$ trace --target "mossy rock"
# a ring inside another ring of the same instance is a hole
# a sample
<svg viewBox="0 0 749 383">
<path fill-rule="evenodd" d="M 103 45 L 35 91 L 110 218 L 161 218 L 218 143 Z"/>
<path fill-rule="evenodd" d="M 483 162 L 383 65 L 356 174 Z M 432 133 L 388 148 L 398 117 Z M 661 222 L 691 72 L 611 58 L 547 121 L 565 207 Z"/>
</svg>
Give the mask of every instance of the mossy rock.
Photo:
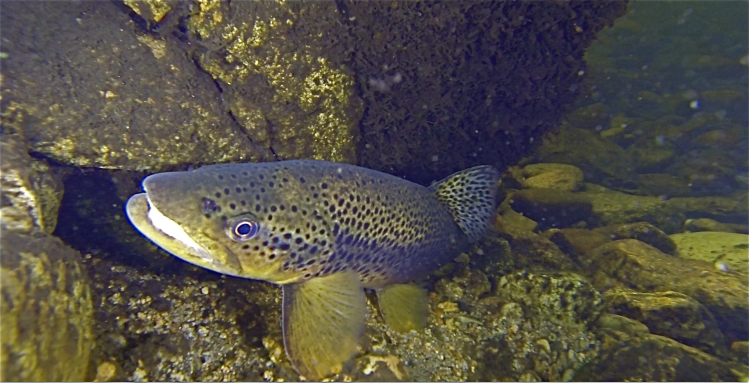
<svg viewBox="0 0 749 383">
<path fill-rule="evenodd" d="M 749 235 L 736 233 L 708 231 L 688 233 L 680 233 L 669 236 L 677 246 L 677 250 L 679 255 L 685 258 L 700 260 L 707 262 L 726 264 L 728 271 L 740 273 L 745 275 L 749 273 Z"/>
<path fill-rule="evenodd" d="M 84 381 L 87 377 L 90 353 L 94 345 L 93 332 L 93 314 L 92 297 L 86 270 L 83 265 L 81 254 L 65 245 L 61 240 L 50 236 L 28 236 L 5 231 L 0 238 L 3 252 L 1 259 L 2 270 L 2 299 L 0 303 L 0 328 L 2 339 L 1 380 L 6 381 Z"/>
</svg>

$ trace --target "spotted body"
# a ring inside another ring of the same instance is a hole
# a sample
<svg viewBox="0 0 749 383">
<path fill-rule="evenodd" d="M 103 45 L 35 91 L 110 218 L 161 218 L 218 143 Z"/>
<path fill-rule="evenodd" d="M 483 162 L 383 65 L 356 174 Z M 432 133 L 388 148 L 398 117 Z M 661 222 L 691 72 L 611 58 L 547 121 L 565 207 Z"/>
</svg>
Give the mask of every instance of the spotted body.
<svg viewBox="0 0 749 383">
<path fill-rule="evenodd" d="M 319 161 L 284 161 L 272 163 L 229 164 L 208 166 L 192 171 L 154 174 L 143 181 L 145 193 L 133 196 L 128 203 L 128 215 L 135 226 L 149 238 L 175 255 L 200 266 L 230 275 L 273 282 L 284 286 L 284 333 L 286 342 L 292 333 L 299 337 L 316 337 L 326 342 L 338 342 L 335 332 L 356 321 L 350 332 L 358 332 L 364 320 L 359 307 L 363 297 L 362 287 L 378 289 L 407 283 L 432 271 L 454 258 L 472 242 L 481 237 L 491 224 L 496 206 L 497 170 L 484 165 L 458 173 L 428 188 L 384 173 L 350 165 Z M 337 369 L 328 365 L 342 356 L 323 357 L 304 355 L 317 343 L 301 341 L 301 345 L 287 344 L 290 358 L 301 373 L 317 378 Z M 346 301 L 351 293 L 350 312 L 326 318 L 327 296 L 341 295 L 331 301 Z M 319 323 L 331 322 L 329 328 L 313 328 L 293 324 L 293 312 L 320 316 Z M 404 297 L 413 296 L 413 290 L 405 289 L 383 300 L 397 302 Z M 331 348 L 321 347 L 320 352 L 334 354 Z M 293 302 L 291 296 L 306 296 Z"/>
</svg>

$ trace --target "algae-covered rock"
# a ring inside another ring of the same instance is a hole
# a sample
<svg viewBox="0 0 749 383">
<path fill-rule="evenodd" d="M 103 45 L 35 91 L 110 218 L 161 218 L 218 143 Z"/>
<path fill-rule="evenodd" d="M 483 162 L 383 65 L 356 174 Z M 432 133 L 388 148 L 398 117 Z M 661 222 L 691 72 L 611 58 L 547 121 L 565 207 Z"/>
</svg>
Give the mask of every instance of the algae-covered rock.
<svg viewBox="0 0 749 383">
<path fill-rule="evenodd" d="M 368 167 L 404 175 L 415 180 L 428 182 L 449 173 L 476 164 L 514 164 L 539 142 L 540 134 L 559 124 L 555 116 L 564 113 L 560 107 L 573 99 L 581 68 L 582 47 L 590 44 L 589 36 L 615 15 L 623 13 L 625 4 L 617 2 L 585 3 L 561 3 L 551 8 L 545 3 L 499 2 L 372 2 L 342 1 L 341 6 L 356 40 L 353 67 L 362 84 L 361 95 L 368 108 L 361 121 L 363 147 L 361 153 L 362 163 Z M 578 28 L 581 16 L 594 14 L 595 18 L 585 17 L 586 28 Z M 382 82 L 390 85 L 392 78 L 402 78 L 399 83 L 383 88 Z"/>
<path fill-rule="evenodd" d="M 642 173 L 647 173 L 663 171 L 675 160 L 676 152 L 671 143 L 665 143 L 649 137 L 643 137 L 627 149 L 627 155 L 632 160 L 637 172 Z"/>
<path fill-rule="evenodd" d="M 582 381 L 743 381 L 749 372 L 746 366 L 739 363 L 726 361 L 663 336 L 651 334 L 632 336 L 619 332 L 603 330 L 598 332 L 602 339 L 601 356 L 581 369 L 575 376 L 575 380 Z"/>
<path fill-rule="evenodd" d="M 634 335 L 637 334 L 645 334 L 650 333 L 648 326 L 634 319 L 624 316 L 605 312 L 594 323 L 597 328 L 607 329 Z"/>
<path fill-rule="evenodd" d="M 609 311 L 639 321 L 646 325 L 651 333 L 668 337 L 711 354 L 723 357 L 728 355 L 726 342 L 712 315 L 704 306 L 694 299 L 684 294 L 672 291 L 668 291 L 649 293 L 642 293 L 620 288 L 607 290 L 603 295 Z"/>
<path fill-rule="evenodd" d="M 309 158 L 352 163 L 356 162 L 356 150 L 360 139 L 358 125 L 362 112 L 362 103 L 356 91 L 356 79 L 349 65 L 353 41 L 338 7 L 335 2 L 205 2 L 187 18 L 185 24 L 199 47 L 196 54 L 198 64 L 218 82 L 222 91 L 220 96 L 237 122 L 251 141 L 272 149 L 275 156 L 282 159 Z"/>
<path fill-rule="evenodd" d="M 562 251 L 578 264 L 585 266 L 589 263 L 590 257 L 587 255 L 602 244 L 612 241 L 611 236 L 594 230 L 571 228 L 564 228 L 562 229 L 550 229 L 542 234 L 548 238 Z"/>
<path fill-rule="evenodd" d="M 82 263 L 80 253 L 68 247 L 58 239 L 47 235 L 27 236 L 4 230 L 0 239 L 2 249 L 1 272 L 2 299 L 0 303 L 0 331 L 2 341 L 0 359 L 0 379 L 4 381 L 81 381 L 86 380 L 90 354 L 94 344 L 93 333 L 93 308 L 88 276 Z"/>
<path fill-rule="evenodd" d="M 652 246 L 667 254 L 675 255 L 677 246 L 671 238 L 658 228 L 647 222 L 636 222 L 627 224 L 618 224 L 594 229 L 594 231 L 607 236 L 612 240 L 627 239 L 636 239 Z"/>
<path fill-rule="evenodd" d="M 2 196 L 2 205 L 0 219 L 1 230 L 28 234 L 35 232 L 53 233 L 57 224 L 58 212 L 63 195 L 62 184 L 63 172 L 59 169 L 53 168 L 44 161 L 32 158 L 18 136 L 10 134 L 3 134 L 0 138 L 0 185 Z"/>
<path fill-rule="evenodd" d="M 601 225 L 605 225 L 643 221 L 649 222 L 666 233 L 680 232 L 682 224 L 687 216 L 698 216 L 720 218 L 728 220 L 738 220 L 747 219 L 746 202 L 733 198 L 716 196 L 708 197 L 685 197 L 666 199 L 660 197 L 646 196 L 638 196 L 625 193 L 609 191 L 587 193 L 592 205 L 592 209 Z"/>
<path fill-rule="evenodd" d="M 254 143 L 226 111 L 219 98 L 220 92 L 211 77 L 199 70 L 185 52 L 182 43 L 170 34 L 159 38 L 145 33 L 114 2 L 42 3 L 11 2 L 2 4 L 3 46 L 3 82 L 1 111 L 3 124 L 19 132 L 32 151 L 61 163 L 75 166 L 138 170 L 161 170 L 174 165 L 273 159 L 269 146 Z M 13 31 L 34 30 L 34 33 L 13 33 Z"/>
<path fill-rule="evenodd" d="M 688 197 L 692 194 L 688 179 L 685 179 L 668 174 L 662 173 L 649 173 L 645 174 L 639 174 L 636 179 L 637 185 L 640 191 L 647 195 L 656 196 L 665 196 L 669 198 L 676 197 Z"/>
<path fill-rule="evenodd" d="M 692 232 L 710 231 L 717 232 L 739 233 L 744 234 L 749 234 L 749 225 L 737 223 L 727 223 L 721 222 L 708 218 L 698 218 L 696 219 L 687 219 L 684 224 L 685 231 Z"/>
<path fill-rule="evenodd" d="M 510 206 L 516 211 L 537 222 L 541 230 L 552 227 L 567 227 L 591 219 L 593 207 L 587 194 L 551 189 L 524 189 L 512 194 L 510 198 Z"/>
<path fill-rule="evenodd" d="M 625 239 L 602 245 L 590 254 L 592 266 L 600 270 L 624 284 L 642 292 L 671 291 L 682 293 L 696 300 L 706 307 L 715 318 L 721 330 L 729 341 L 749 338 L 749 287 L 745 277 L 716 270 L 712 263 L 676 257 L 662 253 L 654 247 L 633 239 Z"/>
<path fill-rule="evenodd" d="M 536 222 L 522 214 L 519 213 L 512 209 L 511 205 L 513 192 L 506 197 L 505 199 L 498 208 L 494 226 L 495 231 L 502 232 L 507 232 L 516 230 L 527 231 L 534 231 L 538 225 Z"/>
<path fill-rule="evenodd" d="M 634 178 L 632 161 L 626 151 L 619 146 L 609 140 L 600 138 L 589 131 L 563 125 L 558 133 L 546 135 L 540 147 L 536 151 L 534 158 L 537 162 L 550 162 L 574 165 L 582 170 L 590 182 L 617 182 Z"/>
<path fill-rule="evenodd" d="M 533 164 L 525 166 L 522 170 L 523 178 L 520 182 L 523 188 L 541 188 L 567 190 L 574 190 L 579 182 L 583 181 L 584 176 L 581 170 L 575 166 L 563 164 L 540 163 L 542 164 Z"/>
<path fill-rule="evenodd" d="M 678 253 L 681 257 L 715 263 L 721 263 L 726 265 L 729 271 L 740 273 L 745 275 L 749 274 L 749 235 L 744 234 L 707 231 L 691 233 L 680 233 L 671 235 L 670 237 L 676 245 Z"/>
<path fill-rule="evenodd" d="M 577 270 L 576 266 L 569 256 L 560 250 L 555 243 L 551 241 L 546 237 L 542 235 L 527 231 L 514 230 L 501 233 L 500 236 L 507 239 L 512 249 L 515 267 L 530 270 L 566 270 L 568 271 Z"/>
<path fill-rule="evenodd" d="M 592 184 L 585 184 L 583 192 L 573 192 L 550 189 L 526 189 L 516 192 L 509 196 L 511 209 L 539 223 L 540 229 L 569 227 L 583 222 L 587 225 L 600 226 L 647 221 L 667 234 L 681 231 L 682 224 L 687 216 L 698 216 L 719 218 L 730 221 L 747 220 L 746 198 L 717 196 L 707 197 L 689 197 L 665 199 L 660 197 L 636 195 L 614 191 Z"/>
</svg>

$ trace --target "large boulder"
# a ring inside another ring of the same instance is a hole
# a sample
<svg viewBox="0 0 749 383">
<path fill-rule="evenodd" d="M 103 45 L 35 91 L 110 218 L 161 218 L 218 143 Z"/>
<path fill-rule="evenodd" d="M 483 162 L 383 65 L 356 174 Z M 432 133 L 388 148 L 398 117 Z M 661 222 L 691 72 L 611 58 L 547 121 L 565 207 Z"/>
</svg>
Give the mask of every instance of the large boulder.
<svg viewBox="0 0 749 383">
<path fill-rule="evenodd" d="M 674 291 L 687 295 L 704 305 L 715 318 L 722 332 L 730 341 L 747 339 L 749 335 L 749 288 L 745 277 L 739 275 L 716 270 L 712 263 L 701 261 L 681 258 L 663 253 L 654 247 L 634 239 L 624 239 L 599 246 L 590 255 L 593 266 L 619 281 L 641 292 Z"/>
<path fill-rule="evenodd" d="M 88 277 L 79 252 L 65 245 L 59 239 L 43 234 L 32 236 L 4 231 L 0 239 L 3 254 L 0 258 L 2 297 L 0 301 L 0 332 L 2 341 L 0 352 L 0 379 L 5 381 L 86 381 L 91 351 L 94 345 L 93 327 L 94 322 L 91 290 Z"/>
<path fill-rule="evenodd" d="M 361 3 L 357 2 L 214 2 L 159 4 L 128 1 L 96 3 L 3 3 L 2 22 L 4 33 L 2 111 L 4 125 L 17 129 L 34 152 L 65 164 L 113 169 L 160 171 L 189 164 L 304 158 L 315 158 L 362 164 L 426 182 L 475 164 L 506 164 L 515 162 L 535 146 L 542 134 L 556 126 L 574 97 L 584 70 L 583 53 L 598 31 L 624 12 L 625 2 L 558 3 L 442 2 Z"/>
</svg>

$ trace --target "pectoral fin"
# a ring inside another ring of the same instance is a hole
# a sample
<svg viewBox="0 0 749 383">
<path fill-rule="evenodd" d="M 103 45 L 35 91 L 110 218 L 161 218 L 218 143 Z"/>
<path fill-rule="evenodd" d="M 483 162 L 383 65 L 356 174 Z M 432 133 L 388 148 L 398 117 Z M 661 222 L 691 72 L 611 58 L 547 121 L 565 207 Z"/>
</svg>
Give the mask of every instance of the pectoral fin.
<svg viewBox="0 0 749 383">
<path fill-rule="evenodd" d="M 426 325 L 429 312 L 427 292 L 421 287 L 415 284 L 394 284 L 381 289 L 377 291 L 380 310 L 387 324 L 393 329 L 399 332 L 406 332 L 413 329 L 418 330 L 423 329 Z"/>
<path fill-rule="evenodd" d="M 319 380 L 327 375 L 340 372 L 343 366 L 357 351 L 360 336 L 363 332 L 366 310 L 366 297 L 357 274 L 353 272 L 344 272 L 310 279 L 302 283 L 283 286 L 283 332 L 285 349 L 290 360 L 297 372 L 308 380 Z"/>
</svg>

